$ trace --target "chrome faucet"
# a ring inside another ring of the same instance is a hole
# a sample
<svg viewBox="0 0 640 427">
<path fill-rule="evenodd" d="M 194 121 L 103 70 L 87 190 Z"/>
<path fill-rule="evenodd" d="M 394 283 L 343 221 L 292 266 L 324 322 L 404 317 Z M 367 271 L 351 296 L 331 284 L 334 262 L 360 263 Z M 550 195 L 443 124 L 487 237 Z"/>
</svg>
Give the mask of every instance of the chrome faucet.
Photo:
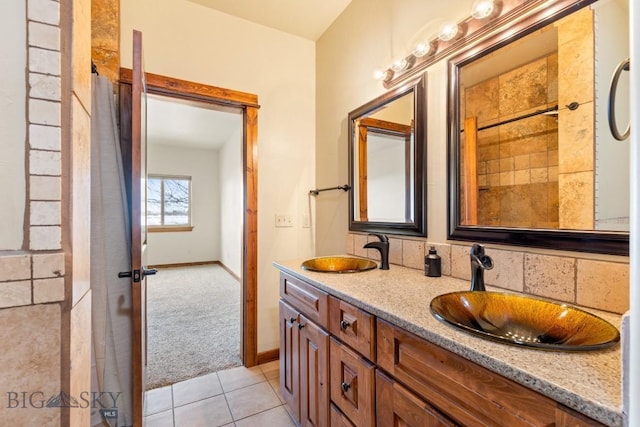
<svg viewBox="0 0 640 427">
<path fill-rule="evenodd" d="M 368 235 L 372 235 L 378 237 L 379 241 L 370 242 L 365 244 L 363 248 L 372 248 L 378 250 L 380 253 L 381 262 L 380 269 L 385 270 L 389 270 L 389 241 L 386 235 L 382 234 L 371 233 Z"/>
<path fill-rule="evenodd" d="M 494 266 L 492 258 L 485 254 L 484 250 L 484 246 L 477 244 L 473 244 L 470 252 L 471 264 L 471 291 L 485 291 L 484 278 L 484 270 L 491 270 Z"/>
</svg>

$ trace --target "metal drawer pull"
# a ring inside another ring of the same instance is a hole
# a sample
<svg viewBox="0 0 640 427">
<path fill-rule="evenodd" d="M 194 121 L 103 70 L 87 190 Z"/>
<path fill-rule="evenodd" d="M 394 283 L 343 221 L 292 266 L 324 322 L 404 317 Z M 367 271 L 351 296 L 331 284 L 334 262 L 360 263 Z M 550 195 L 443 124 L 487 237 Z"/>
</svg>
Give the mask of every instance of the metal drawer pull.
<svg viewBox="0 0 640 427">
<path fill-rule="evenodd" d="M 340 326 L 342 330 L 345 330 L 349 328 L 350 327 L 350 323 L 347 321 L 343 320 L 340 322 Z"/>
<path fill-rule="evenodd" d="M 620 134 L 616 123 L 615 110 L 615 101 L 618 83 L 622 71 L 630 71 L 630 59 L 628 58 L 622 61 L 621 61 L 614 72 L 611 82 L 608 103 L 608 120 L 610 129 L 613 136 L 617 141 L 622 141 L 628 138 L 630 133 L 630 123 L 627 127 L 624 134 Z"/>
<path fill-rule="evenodd" d="M 341 387 L 342 390 L 345 394 L 351 387 L 351 385 L 345 382 L 342 382 Z"/>
</svg>

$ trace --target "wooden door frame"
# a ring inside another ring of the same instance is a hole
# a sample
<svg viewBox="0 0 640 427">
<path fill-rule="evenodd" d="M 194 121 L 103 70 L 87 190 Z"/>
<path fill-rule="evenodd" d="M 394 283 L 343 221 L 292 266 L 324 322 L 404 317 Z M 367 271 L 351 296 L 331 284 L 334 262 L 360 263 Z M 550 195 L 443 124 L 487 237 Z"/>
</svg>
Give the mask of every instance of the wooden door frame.
<svg viewBox="0 0 640 427">
<path fill-rule="evenodd" d="M 244 366 L 250 367 L 258 364 L 257 341 L 257 248 L 258 241 L 257 202 L 258 195 L 257 148 L 258 112 L 259 107 L 257 95 L 178 79 L 145 72 L 147 93 L 165 96 L 190 101 L 207 103 L 240 108 L 243 112 L 243 194 L 244 202 L 243 225 L 242 278 L 241 314 L 241 358 Z M 120 68 L 120 84 L 132 85 L 132 69 Z"/>
</svg>

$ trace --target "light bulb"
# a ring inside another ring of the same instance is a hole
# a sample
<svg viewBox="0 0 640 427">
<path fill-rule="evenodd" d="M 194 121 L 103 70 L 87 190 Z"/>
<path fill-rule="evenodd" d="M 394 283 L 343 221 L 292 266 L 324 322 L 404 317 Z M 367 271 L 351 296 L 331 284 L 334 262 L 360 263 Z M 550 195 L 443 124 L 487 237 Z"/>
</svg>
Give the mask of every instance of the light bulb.
<svg viewBox="0 0 640 427">
<path fill-rule="evenodd" d="M 387 70 L 378 69 L 374 71 L 373 75 L 374 79 L 379 80 L 387 80 L 389 77 L 390 72 L 391 71 Z"/>
<path fill-rule="evenodd" d="M 493 13 L 495 5 L 494 4 L 494 0 L 475 0 L 472 6 L 471 16 L 476 19 L 483 19 L 489 17 Z"/>
<path fill-rule="evenodd" d="M 445 41 L 449 41 L 453 39 L 458 35 L 459 31 L 459 27 L 457 23 L 453 22 L 444 23 L 438 35 L 438 39 Z"/>
<path fill-rule="evenodd" d="M 431 55 L 435 50 L 435 44 L 432 42 L 426 43 L 428 42 L 423 42 L 418 44 L 412 52 L 414 56 L 419 58 L 425 56 Z"/>
<path fill-rule="evenodd" d="M 399 59 L 393 62 L 391 69 L 395 72 L 401 71 L 402 70 L 406 68 L 408 63 L 406 59 L 402 58 L 404 59 Z"/>
<path fill-rule="evenodd" d="M 385 75 L 385 71 L 380 69 L 378 69 L 374 71 L 373 74 L 374 79 L 378 80 L 382 80 L 383 79 Z"/>
</svg>

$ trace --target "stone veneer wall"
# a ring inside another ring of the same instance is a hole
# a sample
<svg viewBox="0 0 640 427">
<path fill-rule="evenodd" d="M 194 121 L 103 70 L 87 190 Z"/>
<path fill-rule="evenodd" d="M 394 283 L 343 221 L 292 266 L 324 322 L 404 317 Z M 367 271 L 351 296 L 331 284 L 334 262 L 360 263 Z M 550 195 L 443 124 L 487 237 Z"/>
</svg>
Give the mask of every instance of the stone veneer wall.
<svg viewBox="0 0 640 427">
<path fill-rule="evenodd" d="M 625 257 L 573 253 L 565 255 L 541 250 L 535 252 L 530 248 L 495 248 L 487 245 L 486 252 L 494 259 L 494 269 L 485 272 L 485 284 L 508 290 L 520 292 L 615 313 L 622 314 L 629 309 L 629 258 Z M 390 237 L 390 264 L 424 270 L 424 258 L 430 246 L 435 246 L 442 259 L 442 274 L 470 281 L 470 261 L 469 256 L 470 244 L 458 243 L 433 243 L 423 240 Z M 347 253 L 353 255 L 379 260 L 379 253 L 374 249 L 362 249 L 366 243 L 378 239 L 364 234 L 347 233 Z"/>
<path fill-rule="evenodd" d="M 120 60 L 120 0 L 92 0 L 91 4 L 92 26 L 92 58 L 100 74 L 106 76 L 111 82 L 117 82 L 119 78 Z"/>
<path fill-rule="evenodd" d="M 22 251 L 0 251 L 0 341 L 4 350 L 0 353 L 0 393 L 7 403 L 0 406 L 0 418 L 5 425 L 89 425 L 89 409 L 47 408 L 37 407 L 62 391 L 73 396 L 90 391 L 90 352 L 91 298 L 89 288 L 89 192 L 91 84 L 89 48 L 90 30 L 90 0 L 26 0 L 27 82 L 25 89 L 26 104 L 27 201 L 24 232 L 25 237 Z"/>
</svg>

